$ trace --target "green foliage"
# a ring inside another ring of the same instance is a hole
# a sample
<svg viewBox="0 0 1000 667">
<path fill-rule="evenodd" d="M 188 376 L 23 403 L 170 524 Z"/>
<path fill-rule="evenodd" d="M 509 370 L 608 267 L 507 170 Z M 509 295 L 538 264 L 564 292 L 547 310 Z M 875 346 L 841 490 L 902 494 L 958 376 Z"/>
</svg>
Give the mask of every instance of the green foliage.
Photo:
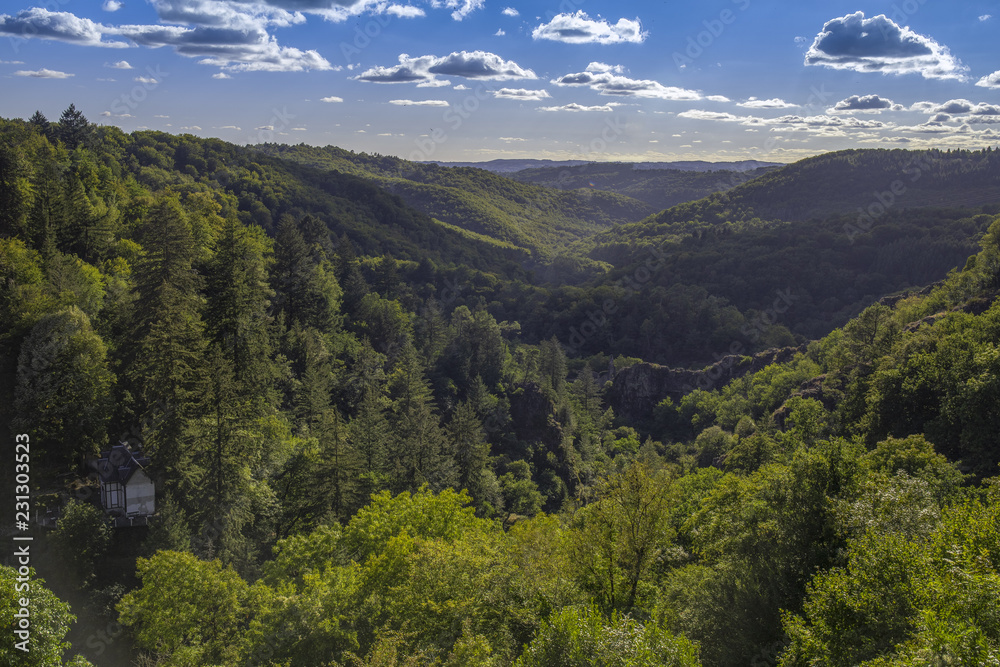
<svg viewBox="0 0 1000 667">
<path fill-rule="evenodd" d="M 75 306 L 41 317 L 24 341 L 18 358 L 14 426 L 20 431 L 30 432 L 40 448 L 55 460 L 65 465 L 76 462 L 82 457 L 96 455 L 105 442 L 115 379 L 108 367 L 107 349 L 103 341 L 93 330 L 86 314 Z"/>
<path fill-rule="evenodd" d="M 109 546 L 112 538 L 112 529 L 103 512 L 92 505 L 72 499 L 65 508 L 51 539 L 67 563 L 69 571 L 74 582 L 81 587 L 87 586 L 93 578 L 99 560 L 103 557 Z"/>
<path fill-rule="evenodd" d="M 80 667 L 91 664 L 77 656 L 65 664 L 62 656 L 71 645 L 65 638 L 76 618 L 71 612 L 69 604 L 63 602 L 45 586 L 45 581 L 36 577 L 35 569 L 26 567 L 27 576 L 22 575 L 14 567 L 0 566 L 0 580 L 3 592 L 0 596 L 0 624 L 5 628 L 8 635 L 0 644 L 0 659 L 4 664 L 28 667 L 57 667 L 64 664 Z M 20 620 L 25 616 L 22 612 L 22 601 L 27 607 L 27 632 L 23 638 L 17 636 L 15 630 L 20 628 Z M 27 641 L 22 650 L 15 646 L 23 640 Z"/>
<path fill-rule="evenodd" d="M 250 593 L 248 586 L 233 570 L 223 567 L 219 561 L 202 561 L 190 554 L 162 550 L 151 558 L 137 560 L 137 572 L 143 586 L 127 594 L 118 604 L 121 623 L 132 629 L 139 647 L 164 655 L 166 665 L 203 664 L 232 664 L 238 654 L 238 640 Z"/>
<path fill-rule="evenodd" d="M 595 608 L 582 608 L 566 607 L 543 623 L 537 635 L 515 664 L 519 667 L 648 667 L 659 666 L 682 667 L 700 665 L 697 646 L 682 637 L 676 637 L 655 624 L 644 625 L 626 616 L 620 616 L 615 612 L 607 619 Z"/>
</svg>

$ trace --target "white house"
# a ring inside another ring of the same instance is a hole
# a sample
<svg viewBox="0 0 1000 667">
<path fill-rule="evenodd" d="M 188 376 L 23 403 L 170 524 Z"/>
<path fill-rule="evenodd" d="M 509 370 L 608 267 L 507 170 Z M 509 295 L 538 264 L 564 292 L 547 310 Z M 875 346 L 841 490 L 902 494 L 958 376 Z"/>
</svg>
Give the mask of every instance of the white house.
<svg viewBox="0 0 1000 667">
<path fill-rule="evenodd" d="M 147 522 L 147 518 L 155 513 L 155 487 L 145 470 L 150 461 L 139 452 L 133 452 L 126 443 L 120 443 L 107 452 L 103 452 L 96 465 L 101 487 L 101 504 L 105 511 L 114 518 L 116 526 L 143 525 Z"/>
</svg>

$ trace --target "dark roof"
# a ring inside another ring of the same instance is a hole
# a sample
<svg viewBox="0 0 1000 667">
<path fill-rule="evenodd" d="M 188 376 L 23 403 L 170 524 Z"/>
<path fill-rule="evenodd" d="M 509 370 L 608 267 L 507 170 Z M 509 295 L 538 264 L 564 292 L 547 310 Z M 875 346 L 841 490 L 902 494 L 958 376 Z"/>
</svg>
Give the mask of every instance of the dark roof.
<svg viewBox="0 0 1000 667">
<path fill-rule="evenodd" d="M 149 459 L 140 452 L 132 452 L 127 444 L 122 443 L 105 452 L 97 462 L 97 471 L 102 483 L 118 482 L 126 485 L 136 470 L 144 469 L 149 463 Z"/>
</svg>

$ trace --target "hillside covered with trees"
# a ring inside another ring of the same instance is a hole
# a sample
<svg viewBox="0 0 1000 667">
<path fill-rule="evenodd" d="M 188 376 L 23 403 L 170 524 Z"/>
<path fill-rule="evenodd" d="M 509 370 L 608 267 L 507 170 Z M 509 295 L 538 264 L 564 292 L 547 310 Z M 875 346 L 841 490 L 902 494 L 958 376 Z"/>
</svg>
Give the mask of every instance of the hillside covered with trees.
<svg viewBox="0 0 1000 667">
<path fill-rule="evenodd" d="M 34 648 L 28 660 L 5 640 L 0 651 L 4 664 L 183 666 L 650 666 L 993 664 L 1000 658 L 1000 305 L 1000 201 L 985 184 L 996 178 L 995 152 L 946 154 L 875 151 L 819 156 L 637 222 L 625 220 L 642 206 L 623 194 L 589 195 L 526 184 L 475 169 L 422 166 L 416 173 L 402 160 L 305 147 L 240 147 L 217 140 L 96 127 L 70 106 L 59 119 L 0 120 L 0 402 L 5 443 L 30 433 L 33 502 L 59 520 L 32 528 Z M 146 527 L 109 527 L 88 462 L 121 440 L 148 456 L 158 512 Z M 933 157 L 906 206 L 891 206 L 866 228 L 858 227 L 856 184 Z M 645 379 L 668 370 L 687 370 L 690 386 L 647 405 L 611 403 L 649 393 Z M 4 565 L 0 620 L 14 624 L 16 569 Z"/>
</svg>

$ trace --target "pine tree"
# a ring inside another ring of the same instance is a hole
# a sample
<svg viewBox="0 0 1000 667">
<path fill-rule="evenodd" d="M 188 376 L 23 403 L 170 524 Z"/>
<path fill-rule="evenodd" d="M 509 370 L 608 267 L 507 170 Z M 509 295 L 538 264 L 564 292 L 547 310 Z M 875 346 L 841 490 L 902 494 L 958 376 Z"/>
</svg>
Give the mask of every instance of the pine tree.
<svg viewBox="0 0 1000 667">
<path fill-rule="evenodd" d="M 349 437 L 359 457 L 359 470 L 358 493 L 363 503 L 372 495 L 387 487 L 388 447 L 391 436 L 390 427 L 386 417 L 386 402 L 377 389 L 371 387 L 364 395 L 355 417 L 350 422 Z"/>
<path fill-rule="evenodd" d="M 0 202 L 4 202 L 0 209 L 0 236 L 7 237 L 23 234 L 26 230 L 29 197 L 28 167 L 19 148 L 10 144 L 6 141 L 0 140 Z"/>
<path fill-rule="evenodd" d="M 390 453 L 394 462 L 391 485 L 394 491 L 414 491 L 427 482 L 433 489 L 443 489 L 455 483 L 455 468 L 449 445 L 436 410 L 429 385 L 424 375 L 424 369 L 412 345 L 408 345 L 401 354 L 395 370 L 389 379 L 389 389 L 392 406 L 393 446 Z"/>
<path fill-rule="evenodd" d="M 200 314 L 202 301 L 198 291 L 201 281 L 193 266 L 197 250 L 183 211 L 175 197 L 167 197 L 154 204 L 138 233 L 146 254 L 137 266 L 136 303 L 133 336 L 133 355 L 125 360 L 132 393 L 137 401 L 137 412 L 151 428 L 148 442 L 155 469 L 167 475 L 171 487 L 186 487 L 176 497 L 188 499 L 199 482 L 200 471 L 195 462 L 197 453 L 192 441 L 194 423 L 204 408 L 202 401 L 206 380 L 204 327 Z"/>
<path fill-rule="evenodd" d="M 57 136 L 71 151 L 81 145 L 85 145 L 90 140 L 93 130 L 89 122 L 79 110 L 71 103 L 69 107 L 63 111 L 58 124 Z"/>
<path fill-rule="evenodd" d="M 48 139 L 52 140 L 52 130 L 51 123 L 41 111 L 37 110 L 33 114 L 29 119 L 29 124 L 38 132 Z"/>
<path fill-rule="evenodd" d="M 464 401 L 456 407 L 447 428 L 455 453 L 458 475 L 458 487 L 467 490 L 478 503 L 482 503 L 484 494 L 483 477 L 489 461 L 489 446 L 474 408 L 470 402 Z"/>
<path fill-rule="evenodd" d="M 209 338 L 221 351 L 225 360 L 233 370 L 236 390 L 243 399 L 254 404 L 259 411 L 268 401 L 269 389 L 274 377 L 269 329 L 270 319 L 267 314 L 273 292 L 268 284 L 268 269 L 271 259 L 271 243 L 259 228 L 247 228 L 233 215 L 225 221 L 219 237 L 215 256 L 209 268 L 206 325 Z"/>
</svg>

